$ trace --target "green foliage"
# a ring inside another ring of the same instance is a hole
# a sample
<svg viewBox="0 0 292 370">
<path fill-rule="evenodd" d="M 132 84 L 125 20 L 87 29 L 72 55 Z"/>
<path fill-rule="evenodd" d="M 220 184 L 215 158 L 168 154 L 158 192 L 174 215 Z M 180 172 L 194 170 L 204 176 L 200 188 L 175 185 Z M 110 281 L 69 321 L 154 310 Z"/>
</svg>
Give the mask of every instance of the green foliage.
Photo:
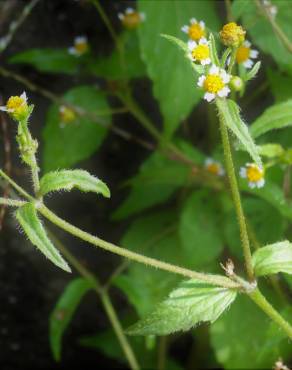
<svg viewBox="0 0 292 370">
<path fill-rule="evenodd" d="M 287 340 L 283 338 L 279 339 L 279 331 L 277 335 L 279 340 L 273 340 L 274 331 L 270 332 L 270 323 L 258 308 L 245 296 L 239 296 L 228 312 L 220 317 L 218 321 L 213 324 L 210 329 L 212 347 L 214 348 L 217 359 L 226 370 L 237 369 L 255 369 L 270 368 L 279 357 L 283 355 L 282 346 L 288 346 L 289 344 Z"/>
<path fill-rule="evenodd" d="M 38 248 L 49 260 L 57 266 L 66 271 L 71 272 L 70 268 L 66 262 L 62 257 L 59 252 L 54 246 L 49 239 L 38 217 L 36 207 L 34 203 L 28 203 L 16 210 L 16 218 L 19 223 L 25 234 L 34 246 Z"/>
<path fill-rule="evenodd" d="M 258 146 L 259 152 L 261 156 L 264 156 L 268 158 L 274 158 L 282 156 L 284 154 L 284 150 L 283 147 L 279 144 L 263 144 L 265 145 Z"/>
<path fill-rule="evenodd" d="M 272 130 L 277 129 L 288 127 L 292 125 L 292 99 L 282 103 L 276 104 L 271 107 L 267 108 L 262 115 L 255 120 L 250 127 L 250 131 L 253 138 L 256 138 Z"/>
<path fill-rule="evenodd" d="M 74 188 L 76 188 L 83 192 L 94 192 L 108 198 L 110 197 L 110 191 L 106 184 L 99 179 L 91 175 L 87 171 L 81 170 L 62 170 L 60 171 L 50 172 L 43 176 L 40 181 L 40 194 L 44 195 L 50 192 L 64 190 L 70 191 Z"/>
<path fill-rule="evenodd" d="M 207 191 L 202 190 L 200 191 L 196 191 L 187 199 L 181 212 L 179 228 L 179 232 L 181 241 L 186 254 L 189 255 L 190 260 L 195 259 L 195 267 L 198 268 L 206 266 L 216 259 L 222 251 L 223 247 L 222 233 L 220 227 L 220 213 L 219 213 L 211 193 Z"/>
<path fill-rule="evenodd" d="M 257 74 L 261 66 L 261 62 L 259 61 L 255 63 L 251 70 L 246 73 L 244 77 L 244 81 L 246 82 L 256 77 Z"/>
<path fill-rule="evenodd" d="M 104 94 L 93 87 L 87 86 L 81 86 L 68 91 L 64 96 L 64 100 L 69 103 L 75 105 L 84 109 L 86 113 L 78 116 L 73 122 L 62 124 L 59 111 L 59 107 L 56 103 L 50 108 L 48 113 L 45 127 L 43 132 L 44 140 L 44 149 L 43 160 L 44 170 L 47 171 L 70 167 L 93 154 L 101 145 L 106 135 L 109 124 L 111 119 L 109 107 Z"/>
<path fill-rule="evenodd" d="M 283 102 L 289 99 L 292 99 L 292 77 L 286 74 L 284 74 L 276 70 L 271 69 L 267 69 L 267 77 L 271 91 L 277 103 Z"/>
<path fill-rule="evenodd" d="M 88 63 L 87 67 L 90 72 L 99 77 L 103 77 L 112 80 L 124 78 L 137 78 L 146 76 L 145 66 L 141 59 L 140 54 L 140 49 L 138 39 L 137 32 L 131 31 L 124 31 L 119 37 L 119 42 L 123 45 L 125 61 L 121 60 L 121 56 L 116 48 L 111 54 L 111 55 L 105 58 L 99 58 L 91 59 Z"/>
<path fill-rule="evenodd" d="M 253 140 L 246 125 L 242 120 L 240 116 L 239 106 L 232 100 L 216 99 L 216 104 L 220 115 L 224 118 L 226 123 L 228 127 L 242 145 L 245 150 L 249 153 L 254 162 L 261 166 L 262 164 L 258 149 Z"/>
<path fill-rule="evenodd" d="M 193 2 L 182 0 L 166 0 L 157 2 L 145 0 L 138 0 L 139 11 L 144 12 L 147 19 L 152 21 L 146 21 L 140 26 L 138 30 L 140 41 L 141 54 L 146 66 L 148 75 L 153 82 L 153 94 L 159 103 L 161 112 L 164 120 L 164 132 L 167 137 L 171 136 L 183 119 L 185 119 L 195 105 L 200 100 L 201 94 L 195 87 L 196 76 L 189 62 L 183 55 L 181 51 L 159 35 L 164 34 L 182 38 L 183 34 L 181 28 L 184 24 L 188 24 L 191 17 L 195 17 L 199 20 L 204 19 L 208 27 L 212 29 L 218 29 L 219 27 L 213 4 L 211 1 L 199 1 Z"/>
<path fill-rule="evenodd" d="M 56 361 L 60 361 L 61 357 L 62 345 L 62 339 L 65 331 L 68 326 L 72 320 L 73 316 L 81 301 L 84 296 L 92 287 L 88 280 L 81 278 L 77 278 L 69 282 L 62 294 L 59 298 L 50 316 L 50 321 L 49 336 L 51 349 L 54 357 Z"/>
<path fill-rule="evenodd" d="M 285 273 L 292 274 L 292 244 L 288 241 L 284 241 L 269 245 L 268 245 L 259 249 L 252 256 L 255 273 L 258 276 L 274 274 L 281 272 Z"/>
<path fill-rule="evenodd" d="M 237 294 L 235 290 L 214 287 L 200 281 L 192 279 L 181 283 L 179 287 L 170 293 L 169 297 L 158 306 L 155 311 L 131 327 L 127 330 L 128 334 L 135 335 L 166 335 L 181 330 L 186 331 L 202 322 L 209 322 L 213 323 L 228 307 L 235 299 Z"/>
<path fill-rule="evenodd" d="M 69 54 L 67 49 L 47 49 L 43 48 L 41 49 L 32 49 L 13 55 L 9 60 L 9 62 L 14 64 L 18 63 L 31 65 L 41 72 L 57 73 L 74 74 L 77 72 L 80 64 L 80 60 L 78 57 Z"/>
</svg>

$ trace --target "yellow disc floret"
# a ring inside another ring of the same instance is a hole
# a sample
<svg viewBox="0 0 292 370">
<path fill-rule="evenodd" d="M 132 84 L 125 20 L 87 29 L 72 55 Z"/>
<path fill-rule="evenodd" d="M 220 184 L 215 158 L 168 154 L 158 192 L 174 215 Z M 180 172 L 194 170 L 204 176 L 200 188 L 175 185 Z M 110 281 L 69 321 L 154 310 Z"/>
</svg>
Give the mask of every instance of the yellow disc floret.
<svg viewBox="0 0 292 370">
<path fill-rule="evenodd" d="M 205 31 L 203 27 L 198 23 L 194 23 L 190 25 L 189 28 L 188 32 L 190 39 L 197 41 L 204 37 L 205 35 Z"/>
<path fill-rule="evenodd" d="M 210 55 L 210 53 L 208 45 L 202 44 L 201 44 L 192 50 L 192 55 L 194 59 L 200 61 L 208 59 Z"/>
<path fill-rule="evenodd" d="M 125 28 L 132 29 L 136 28 L 141 22 L 141 17 L 139 13 L 135 11 L 132 11 L 134 12 L 124 14 L 124 16 L 122 20 L 122 22 Z"/>
<path fill-rule="evenodd" d="M 220 36 L 222 41 L 224 45 L 229 46 L 237 47 L 238 46 L 244 41 L 246 32 L 242 27 L 238 25 L 235 22 L 231 22 L 223 26 L 222 30 L 220 32 Z"/>
<path fill-rule="evenodd" d="M 28 114 L 29 109 L 26 100 L 27 99 L 23 96 L 11 96 L 8 100 L 6 104 L 6 109 L 9 114 L 16 120 L 19 121 L 25 118 Z"/>
<path fill-rule="evenodd" d="M 236 55 L 236 59 L 237 63 L 242 63 L 248 60 L 250 55 L 250 48 L 246 46 L 242 45 L 237 49 Z"/>
<path fill-rule="evenodd" d="M 204 88 L 207 92 L 216 94 L 216 93 L 222 89 L 225 85 L 221 77 L 218 75 L 208 74 L 210 75 L 207 75 L 203 85 Z"/>
<path fill-rule="evenodd" d="M 60 119 L 62 122 L 63 123 L 69 123 L 75 120 L 76 119 L 76 115 L 74 111 L 71 109 L 65 106 L 61 106 L 59 110 L 60 118 Z"/>
<path fill-rule="evenodd" d="M 83 42 L 76 42 L 74 46 L 76 51 L 79 55 L 83 55 L 84 54 L 88 51 L 89 47 L 87 42 L 85 41 L 81 41 Z"/>
<path fill-rule="evenodd" d="M 264 177 L 264 171 L 257 166 L 255 165 L 248 165 L 246 169 L 246 176 L 249 181 L 255 183 L 263 179 Z"/>
<path fill-rule="evenodd" d="M 215 175 L 219 175 L 220 171 L 220 168 L 218 164 L 216 163 L 211 163 L 206 166 L 207 171 Z"/>
</svg>

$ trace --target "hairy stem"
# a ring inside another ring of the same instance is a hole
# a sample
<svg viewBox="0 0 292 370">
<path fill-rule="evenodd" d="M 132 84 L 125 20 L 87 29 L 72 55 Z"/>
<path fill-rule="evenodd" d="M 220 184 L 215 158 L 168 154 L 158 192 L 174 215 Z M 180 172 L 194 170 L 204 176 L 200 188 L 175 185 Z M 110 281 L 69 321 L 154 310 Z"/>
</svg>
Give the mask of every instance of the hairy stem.
<svg viewBox="0 0 292 370">
<path fill-rule="evenodd" d="M 49 234 L 51 238 L 60 251 L 77 271 L 94 286 L 96 292 L 100 298 L 104 309 L 112 326 L 115 333 L 131 369 L 134 370 L 139 370 L 140 367 L 130 344 L 126 336 L 125 335 L 115 309 L 108 294 L 101 286 L 96 276 L 95 276 L 73 256 L 65 246 L 55 237 L 53 233 L 49 231 Z"/>
<path fill-rule="evenodd" d="M 206 282 L 210 284 L 227 288 L 239 288 L 239 284 L 238 284 L 223 276 L 206 274 L 197 272 L 161 261 L 139 254 L 115 245 L 109 242 L 105 241 L 82 230 L 62 219 L 52 212 L 45 205 L 41 204 L 38 207 L 38 211 L 45 217 L 60 228 L 77 237 L 91 244 L 113 253 L 140 263 L 173 273 L 181 275 L 190 278 L 195 278 Z"/>
<path fill-rule="evenodd" d="M 231 148 L 228 134 L 228 130 L 222 115 L 219 115 L 220 124 L 220 128 L 222 139 L 224 154 L 226 165 L 227 172 L 230 184 L 233 199 L 237 216 L 238 224 L 239 224 L 241 240 L 242 244 L 245 262 L 248 277 L 250 281 L 254 281 L 254 275 L 253 271 L 252 258 L 247 228 L 244 214 L 242 206 L 241 199 L 236 177 L 235 172 L 232 156 Z"/>
<path fill-rule="evenodd" d="M 8 198 L 0 197 L 0 203 L 1 205 L 5 205 L 14 207 L 18 207 L 23 206 L 26 202 L 24 201 L 16 200 Z"/>
<path fill-rule="evenodd" d="M 277 323 L 279 327 L 281 327 L 283 331 L 287 334 L 290 339 L 292 339 L 292 327 L 274 308 L 266 299 L 259 290 L 260 289 L 256 289 L 249 293 L 248 295 L 272 320 Z"/>
</svg>

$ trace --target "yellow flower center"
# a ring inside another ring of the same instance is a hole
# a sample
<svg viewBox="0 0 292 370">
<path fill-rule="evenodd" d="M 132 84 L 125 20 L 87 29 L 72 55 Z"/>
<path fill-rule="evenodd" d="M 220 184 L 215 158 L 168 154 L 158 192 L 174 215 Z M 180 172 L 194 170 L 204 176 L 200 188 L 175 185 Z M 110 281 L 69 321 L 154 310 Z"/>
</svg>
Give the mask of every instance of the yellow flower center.
<svg viewBox="0 0 292 370">
<path fill-rule="evenodd" d="M 253 165 L 251 166 L 247 166 L 246 170 L 246 174 L 247 178 L 250 182 L 257 182 L 264 178 L 264 171 L 259 168 L 258 166 Z"/>
<path fill-rule="evenodd" d="M 59 111 L 60 115 L 60 118 L 63 123 L 69 123 L 76 119 L 76 115 L 74 111 L 67 107 L 63 106 L 62 106 Z"/>
<path fill-rule="evenodd" d="M 249 59 L 250 52 L 250 48 L 242 45 L 242 46 L 239 47 L 236 53 L 236 59 L 237 63 L 242 63 Z"/>
<path fill-rule="evenodd" d="M 235 22 L 231 22 L 223 26 L 222 30 L 220 32 L 220 36 L 222 41 L 224 45 L 229 46 L 239 46 L 244 40 L 246 31 L 244 31 L 242 27 L 237 25 Z"/>
<path fill-rule="evenodd" d="M 80 55 L 86 53 L 88 50 L 88 43 L 85 41 L 81 41 L 83 42 L 79 42 L 75 43 L 75 49 Z"/>
<path fill-rule="evenodd" d="M 224 87 L 224 83 L 222 79 L 219 75 L 216 75 L 208 74 L 204 82 L 204 88 L 207 92 L 211 93 L 215 93 L 215 94 L 219 91 Z"/>
<path fill-rule="evenodd" d="M 205 36 L 205 30 L 197 23 L 195 23 L 191 25 L 190 24 L 188 34 L 191 39 L 196 41 L 201 39 L 201 38 Z"/>
<path fill-rule="evenodd" d="M 220 171 L 220 168 L 218 164 L 216 163 L 211 163 L 206 166 L 208 172 L 209 172 L 215 175 L 218 175 Z"/>
<path fill-rule="evenodd" d="M 124 18 L 123 18 L 122 22 L 125 27 L 129 29 L 133 29 L 137 27 L 141 22 L 141 17 L 139 13 L 137 12 L 131 12 L 133 13 L 124 14 Z"/>
<path fill-rule="evenodd" d="M 209 49 L 208 45 L 202 44 L 203 45 L 199 45 L 192 51 L 192 55 L 195 60 L 201 61 L 206 59 L 209 58 L 210 52 L 209 54 Z"/>
<path fill-rule="evenodd" d="M 23 107 L 24 106 L 26 107 L 27 105 L 25 101 L 22 97 L 18 96 L 11 96 L 8 100 L 6 106 L 7 110 L 10 111 L 15 111 Z"/>
</svg>

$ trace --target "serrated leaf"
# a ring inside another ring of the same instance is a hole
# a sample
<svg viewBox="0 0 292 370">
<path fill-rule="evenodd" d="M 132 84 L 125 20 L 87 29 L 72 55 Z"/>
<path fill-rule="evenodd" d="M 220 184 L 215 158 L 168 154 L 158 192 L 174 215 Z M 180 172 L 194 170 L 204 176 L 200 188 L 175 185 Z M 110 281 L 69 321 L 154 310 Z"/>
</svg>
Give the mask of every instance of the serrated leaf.
<svg viewBox="0 0 292 370">
<path fill-rule="evenodd" d="M 101 145 L 106 135 L 111 120 L 110 109 L 104 94 L 95 88 L 90 86 L 80 86 L 68 91 L 64 96 L 64 100 L 71 104 L 75 105 L 84 109 L 89 115 L 78 116 L 74 121 L 66 124 L 62 124 L 59 112 L 59 106 L 54 103 L 48 111 L 45 127 L 43 131 L 44 143 L 44 148 L 43 163 L 45 172 L 70 167 L 93 154 Z M 103 114 L 106 111 L 110 113 L 107 115 Z"/>
<path fill-rule="evenodd" d="M 87 280 L 83 278 L 76 278 L 69 283 L 58 300 L 53 311 L 50 316 L 49 329 L 49 336 L 51 349 L 54 357 L 57 362 L 61 359 L 62 343 L 62 338 L 66 329 L 70 323 L 77 308 L 85 294 L 92 288 L 92 284 Z"/>
<path fill-rule="evenodd" d="M 50 172 L 46 174 L 41 178 L 40 183 L 40 195 L 44 195 L 50 192 L 64 190 L 70 191 L 74 188 L 76 188 L 83 192 L 93 192 L 99 194 L 101 194 L 105 197 L 110 198 L 110 190 L 104 182 L 97 178 L 91 175 L 85 170 L 59 170 L 61 171 Z"/>
<path fill-rule="evenodd" d="M 55 247 L 49 239 L 38 217 L 36 209 L 34 203 L 28 203 L 23 206 L 18 208 L 16 212 L 16 218 L 26 235 L 33 245 L 39 249 L 49 260 L 57 266 L 66 271 L 71 273 L 71 269 Z"/>
<path fill-rule="evenodd" d="M 137 32 L 133 30 L 129 31 L 124 31 L 119 37 L 120 41 L 124 46 L 124 50 L 126 57 L 126 63 L 122 65 L 119 51 L 115 49 L 112 54 L 107 57 L 103 58 L 96 58 L 89 61 L 87 65 L 88 70 L 95 75 L 99 77 L 103 77 L 111 80 L 115 80 L 123 78 L 137 78 L 141 77 L 146 76 L 146 70 L 145 65 L 141 59 L 140 52 L 139 42 Z"/>
<path fill-rule="evenodd" d="M 216 44 L 215 39 L 212 33 L 211 33 L 209 37 L 210 47 L 210 55 L 212 63 L 218 66 L 220 64 L 217 52 Z"/>
<path fill-rule="evenodd" d="M 166 335 L 174 332 L 188 330 L 202 322 L 209 322 L 213 323 L 229 306 L 235 299 L 237 294 L 234 290 L 211 286 L 201 281 L 195 279 L 191 279 L 180 284 L 178 288 L 171 292 L 168 298 L 160 304 L 158 306 L 155 311 L 128 329 L 127 333 L 131 335 Z"/>
<path fill-rule="evenodd" d="M 254 66 L 253 66 L 251 70 L 250 70 L 245 74 L 244 79 L 246 82 L 254 78 L 257 74 L 261 66 L 261 62 L 259 61 L 257 62 L 256 62 Z"/>
<path fill-rule="evenodd" d="M 187 200 L 184 205 L 181 213 L 179 227 L 179 233 L 181 242 L 186 254 L 190 256 L 194 255 L 196 262 L 196 268 L 201 268 L 207 266 L 209 262 L 216 260 L 223 248 L 224 244 L 220 227 L 220 217 L 209 191 L 195 191 Z"/>
<path fill-rule="evenodd" d="M 274 274 L 281 272 L 289 274 L 292 274 L 292 245 L 288 240 L 284 241 L 265 246 L 259 249 L 254 253 L 252 257 L 252 262 L 254 267 L 255 275 L 260 276 Z"/>
<path fill-rule="evenodd" d="M 13 55 L 9 60 L 9 62 L 14 64 L 16 63 L 29 64 L 33 66 L 38 70 L 42 72 L 59 73 L 73 74 L 77 72 L 81 61 L 80 58 L 74 56 L 69 54 L 67 49 L 56 49 L 45 48 L 41 49 L 32 49 Z"/>
<path fill-rule="evenodd" d="M 246 125 L 242 120 L 240 116 L 240 111 L 238 105 L 234 101 L 230 100 L 222 99 L 216 99 L 216 103 L 219 113 L 223 118 L 226 124 L 231 131 L 239 141 L 243 147 L 250 155 L 253 160 L 258 166 L 262 167 L 262 164 L 258 149 L 252 138 Z"/>
<path fill-rule="evenodd" d="M 254 121 L 250 128 L 250 131 L 253 138 L 256 138 L 270 131 L 275 129 L 279 129 L 287 127 L 292 126 L 292 99 L 282 103 L 276 104 L 266 109 L 263 114 Z"/>
<path fill-rule="evenodd" d="M 141 54 L 146 66 L 148 75 L 153 82 L 153 91 L 155 98 L 159 101 L 160 108 L 164 121 L 164 135 L 170 137 L 177 128 L 183 119 L 185 119 L 200 99 L 202 94 L 196 87 L 196 77 L 193 69 L 180 50 L 172 45 L 159 35 L 166 34 L 187 40 L 187 36 L 180 30 L 182 26 L 189 23 L 190 18 L 194 17 L 199 20 L 204 20 L 208 28 L 215 29 L 219 29 L 219 22 L 215 12 L 214 3 L 210 1 L 199 1 L 171 0 L 158 1 L 138 0 L 139 11 L 145 13 L 147 21 L 140 25 L 138 31 L 140 42 Z"/>
</svg>

